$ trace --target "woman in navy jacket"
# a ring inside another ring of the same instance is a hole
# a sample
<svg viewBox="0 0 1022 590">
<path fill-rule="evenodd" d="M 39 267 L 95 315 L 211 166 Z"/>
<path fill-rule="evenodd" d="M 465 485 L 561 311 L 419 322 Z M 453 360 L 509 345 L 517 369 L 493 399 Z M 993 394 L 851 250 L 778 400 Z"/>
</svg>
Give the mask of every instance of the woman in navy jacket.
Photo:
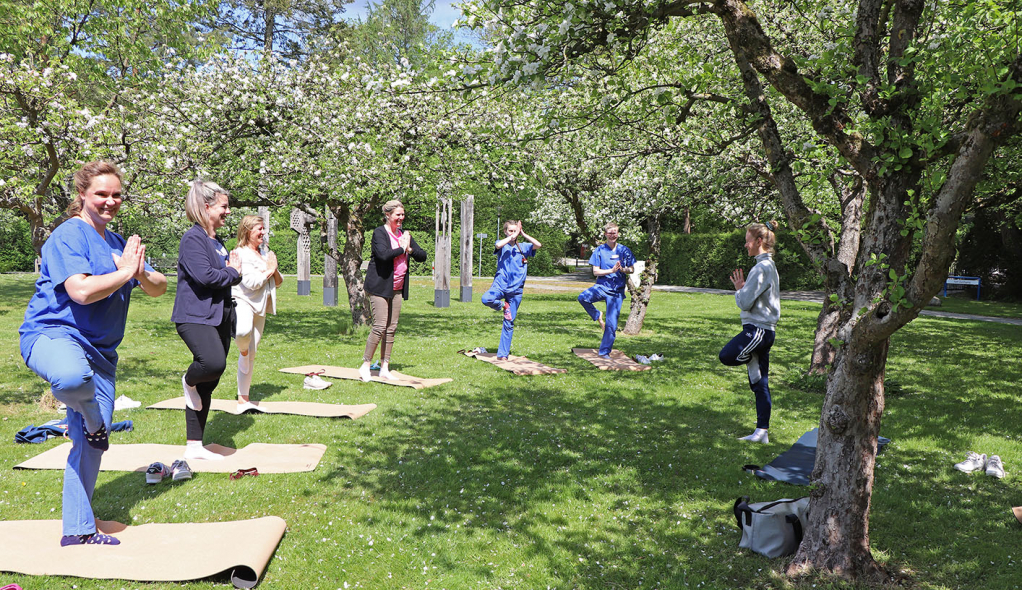
<svg viewBox="0 0 1022 590">
<path fill-rule="evenodd" d="M 184 455 L 185 459 L 223 459 L 223 456 L 204 449 L 202 442 L 213 391 L 226 367 L 226 360 L 234 325 L 234 310 L 230 288 L 241 281 L 239 257 L 236 252 L 228 252 L 222 240 L 216 236 L 216 230 L 224 225 L 229 214 L 228 193 L 216 184 L 196 180 L 186 198 L 186 213 L 193 225 L 182 237 L 179 248 L 177 289 L 172 318 L 178 333 L 193 355 L 193 361 L 182 378 L 185 402 L 187 444 Z"/>
<path fill-rule="evenodd" d="M 424 262 L 428 254 L 414 241 L 411 234 L 402 230 L 405 214 L 402 202 L 393 199 L 382 206 L 386 223 L 374 230 L 371 242 L 371 257 L 366 275 L 364 289 L 368 293 L 373 317 L 373 326 L 366 345 L 362 364 L 359 370 L 361 379 L 368 382 L 371 378 L 370 363 L 379 345 L 381 359 L 380 378 L 394 379 L 389 370 L 389 362 L 400 311 L 402 299 L 408 299 L 409 287 L 407 279 L 409 267 L 408 260 L 409 256 L 420 262 Z M 396 296 L 399 291 L 402 297 Z"/>
</svg>

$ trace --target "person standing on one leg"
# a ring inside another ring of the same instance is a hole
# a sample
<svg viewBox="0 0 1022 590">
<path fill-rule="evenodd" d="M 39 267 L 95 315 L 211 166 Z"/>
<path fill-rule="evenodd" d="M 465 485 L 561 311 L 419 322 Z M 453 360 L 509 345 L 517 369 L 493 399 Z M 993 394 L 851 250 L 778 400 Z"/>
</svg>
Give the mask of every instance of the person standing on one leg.
<svg viewBox="0 0 1022 590">
<path fill-rule="evenodd" d="M 67 209 L 69 218 L 57 227 L 43 245 L 39 278 L 19 332 L 21 353 L 28 367 L 49 383 L 54 397 L 67 405 L 67 433 L 72 442 L 64 475 L 62 509 L 63 533 L 60 546 L 87 544 L 118 545 L 120 540 L 98 532 L 91 503 L 104 451 L 108 449 L 116 385 L 117 348 L 123 338 L 132 289 L 139 285 L 148 296 L 161 296 L 167 289 L 166 277 L 145 264 L 145 248 L 137 234 L 127 240 L 106 228 L 122 206 L 120 171 L 110 163 L 100 161 L 87 163 L 73 176 L 77 197 Z"/>
<path fill-rule="evenodd" d="M 391 380 L 396 379 L 388 369 L 402 302 L 409 295 L 409 256 L 420 262 L 424 262 L 428 255 L 415 241 L 409 232 L 403 230 L 405 211 L 401 202 L 397 200 L 391 200 L 384 204 L 382 210 L 385 217 L 385 224 L 375 229 L 372 236 L 370 261 L 366 272 L 364 288 L 369 297 L 373 320 L 373 325 L 364 351 L 363 362 L 359 369 L 360 378 L 366 382 L 371 381 L 371 362 L 378 346 L 380 349 L 381 367 L 379 373 L 380 378 Z"/>
<path fill-rule="evenodd" d="M 236 250 L 241 264 L 241 282 L 232 287 L 232 295 L 235 301 L 237 318 L 235 338 L 239 353 L 237 378 L 238 394 L 238 410 L 244 411 L 252 407 L 249 396 L 255 357 L 264 328 L 267 314 L 275 314 L 276 288 L 284 281 L 278 268 L 275 252 L 269 251 L 265 257 L 258 251 L 266 233 L 262 217 L 255 215 L 246 215 L 238 226 Z"/>
<path fill-rule="evenodd" d="M 618 243 L 619 227 L 614 223 L 607 223 L 604 228 L 606 243 L 599 246 L 593 251 L 589 261 L 594 275 L 597 279 L 595 285 L 584 291 L 578 296 L 578 301 L 593 320 L 600 324 L 604 332 L 599 349 L 599 357 L 608 358 L 613 348 L 620 311 L 623 303 L 626 284 L 629 276 L 634 271 L 635 258 L 629 248 Z M 606 301 L 606 314 L 601 314 L 593 304 L 599 301 Z"/>
<path fill-rule="evenodd" d="M 742 331 L 723 347 L 719 354 L 720 363 L 730 366 L 747 365 L 749 385 L 755 396 L 757 423 L 755 432 L 740 439 L 763 443 L 769 443 L 768 433 L 772 404 L 768 381 L 769 367 L 769 353 L 775 338 L 775 328 L 780 316 L 779 278 L 773 259 L 777 221 L 771 221 L 764 224 L 752 224 L 747 227 L 745 247 L 749 255 L 755 258 L 756 263 L 745 279 L 742 269 L 735 269 L 730 278 L 736 290 L 735 299 L 740 311 Z"/>
<path fill-rule="evenodd" d="M 184 458 L 220 460 L 224 457 L 203 448 L 203 438 L 213 392 L 226 368 L 226 360 L 235 323 L 234 305 L 231 296 L 231 287 L 241 281 L 241 263 L 237 252 L 228 252 L 223 242 L 216 234 L 216 230 L 223 226 L 230 212 L 228 192 L 215 183 L 196 180 L 186 196 L 186 213 L 193 226 L 184 233 L 179 246 L 177 291 L 171 319 L 176 325 L 177 332 L 193 355 L 193 360 L 182 378 L 185 401 L 186 433 L 187 440 Z"/>
<path fill-rule="evenodd" d="M 494 280 L 489 290 L 482 296 L 481 301 L 484 305 L 503 312 L 503 326 L 497 353 L 498 360 L 506 360 L 510 353 L 514 324 L 521 301 L 524 285 L 527 275 L 528 258 L 532 258 L 541 246 L 540 242 L 523 231 L 521 221 L 509 220 L 504 223 L 505 238 L 496 242 L 494 252 L 498 256 L 497 269 Z M 524 244 L 519 243 L 519 236 L 529 242 Z"/>
</svg>

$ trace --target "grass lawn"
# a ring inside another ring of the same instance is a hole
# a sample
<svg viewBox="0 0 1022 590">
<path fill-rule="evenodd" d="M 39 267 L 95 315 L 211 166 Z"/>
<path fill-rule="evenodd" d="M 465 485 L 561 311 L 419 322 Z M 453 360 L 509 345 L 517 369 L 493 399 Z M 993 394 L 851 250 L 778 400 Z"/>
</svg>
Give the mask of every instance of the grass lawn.
<svg viewBox="0 0 1022 590">
<path fill-rule="evenodd" d="M 329 448 L 315 472 L 229 480 L 226 474 L 199 473 L 190 481 L 147 486 L 141 473 L 101 472 L 93 504 L 100 518 L 128 523 L 203 522 L 278 515 L 289 525 L 260 586 L 287 589 L 384 588 L 786 588 L 782 560 L 769 560 L 736 548 L 739 537 L 730 508 L 738 495 L 764 500 L 804 495 L 807 489 L 759 480 L 740 470 L 744 463 L 765 464 L 818 422 L 822 397 L 789 384 L 808 363 L 818 304 L 785 301 L 772 361 L 774 412 L 769 446 L 736 441 L 754 428 L 754 407 L 743 369 L 720 366 L 716 352 L 739 328 L 733 298 L 713 295 L 655 293 L 642 335 L 618 338 L 617 347 L 630 355 L 663 352 L 667 360 L 644 373 L 601 372 L 570 353 L 572 346 L 597 346 L 600 334 L 569 292 L 527 292 L 516 329 L 514 352 L 569 371 L 559 375 L 517 377 L 455 353 L 461 348 L 498 345 L 499 315 L 477 303 L 485 285 L 476 285 L 475 302 L 434 309 L 431 284 L 417 279 L 402 312 L 392 367 L 414 376 L 455 378 L 452 383 L 424 390 L 340 380 L 324 392 L 302 390 L 300 376 L 278 373 L 276 368 L 315 363 L 358 366 L 366 331 L 350 331 L 347 308 L 323 308 L 317 280 L 311 297 L 298 297 L 291 277 L 281 289 L 280 314 L 270 318 L 256 365 L 253 398 L 379 405 L 360 421 L 212 413 L 205 440 L 237 448 L 253 442 L 322 443 Z M 1010 506 L 1022 504 L 1022 419 L 1017 362 L 1022 356 L 1022 331 L 1017 326 L 922 317 L 893 337 L 887 376 L 896 385 L 888 396 L 882 433 L 894 441 L 879 458 L 870 531 L 874 554 L 885 565 L 910 577 L 913 589 L 1019 588 L 1022 529 L 1010 514 Z M 58 416 L 37 403 L 47 385 L 23 366 L 16 335 L 34 284 L 29 276 L 2 276 L 0 280 L 0 374 L 0 516 L 4 519 L 59 519 L 61 471 L 14 471 L 12 466 L 59 443 L 14 445 L 15 431 Z M 184 413 L 146 410 L 144 406 L 180 394 L 180 375 L 191 358 L 169 320 L 174 284 L 166 296 L 155 300 L 135 293 L 118 371 L 118 393 L 143 402 L 143 408 L 115 413 L 115 420 L 133 419 L 134 432 L 113 434 L 113 443 L 184 443 Z M 168 584 L 29 577 L 4 573 L 0 583 L 17 582 L 27 589 L 205 588 L 229 585 L 226 579 Z M 952 469 L 968 450 L 1001 455 L 1009 474 L 1002 480 Z M 233 399 L 236 374 L 229 368 L 215 395 Z"/>
<path fill-rule="evenodd" d="M 941 297 L 941 307 L 927 307 L 928 310 L 988 316 L 993 317 L 1022 318 L 1022 303 L 1018 302 L 990 301 L 976 301 L 974 297 L 970 298 L 962 294 L 946 297 Z"/>
</svg>

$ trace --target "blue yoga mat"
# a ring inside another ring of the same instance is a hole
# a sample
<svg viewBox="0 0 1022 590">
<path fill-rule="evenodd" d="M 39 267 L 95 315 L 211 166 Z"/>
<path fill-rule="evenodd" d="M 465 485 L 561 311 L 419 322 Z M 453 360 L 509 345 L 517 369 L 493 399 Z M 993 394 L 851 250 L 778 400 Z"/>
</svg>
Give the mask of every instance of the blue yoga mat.
<svg viewBox="0 0 1022 590">
<path fill-rule="evenodd" d="M 814 467 L 818 436 L 818 428 L 814 428 L 801 436 L 792 447 L 761 468 L 753 465 L 748 465 L 744 468 L 761 478 L 770 481 L 779 481 L 795 485 L 809 485 L 812 471 Z M 884 437 L 878 437 L 878 454 L 891 440 Z"/>
</svg>

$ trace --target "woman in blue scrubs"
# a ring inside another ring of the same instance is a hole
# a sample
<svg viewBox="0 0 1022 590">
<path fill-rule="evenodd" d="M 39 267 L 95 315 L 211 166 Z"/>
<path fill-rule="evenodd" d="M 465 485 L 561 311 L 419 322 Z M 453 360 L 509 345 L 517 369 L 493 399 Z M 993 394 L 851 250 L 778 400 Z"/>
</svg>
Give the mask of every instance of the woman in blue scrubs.
<svg viewBox="0 0 1022 590">
<path fill-rule="evenodd" d="M 145 264 L 145 248 L 137 234 L 126 239 L 106 228 L 122 204 L 120 171 L 109 162 L 89 162 L 73 176 L 77 196 L 66 211 L 70 217 L 56 228 L 43 246 L 40 276 L 19 332 L 21 351 L 28 367 L 50 384 L 53 397 L 67 405 L 68 434 L 72 443 L 65 470 L 63 490 L 63 531 L 61 546 L 88 544 L 119 545 L 118 539 L 98 532 L 91 503 L 103 452 L 108 449 L 115 393 L 117 348 L 123 338 L 132 289 L 139 285 L 149 296 L 161 296 L 167 289 L 166 277 Z"/>
</svg>

